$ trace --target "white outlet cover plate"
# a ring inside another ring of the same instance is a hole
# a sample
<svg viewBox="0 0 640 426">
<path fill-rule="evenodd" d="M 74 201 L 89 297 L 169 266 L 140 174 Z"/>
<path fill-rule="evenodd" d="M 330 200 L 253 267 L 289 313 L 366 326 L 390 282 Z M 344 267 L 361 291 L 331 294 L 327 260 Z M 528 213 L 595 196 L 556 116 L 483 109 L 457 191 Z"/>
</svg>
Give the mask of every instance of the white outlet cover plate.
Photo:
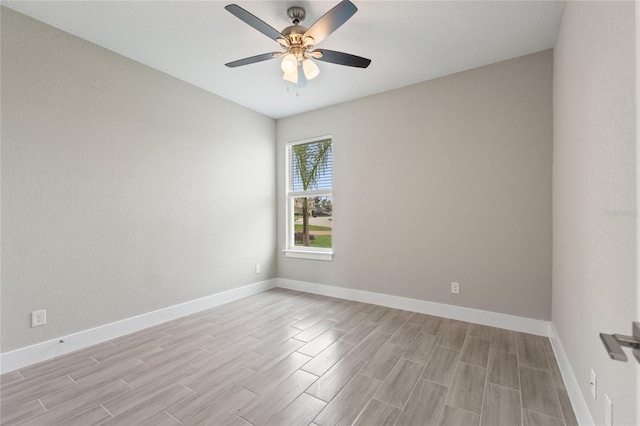
<svg viewBox="0 0 640 426">
<path fill-rule="evenodd" d="M 597 399 L 597 379 L 596 374 L 593 369 L 589 372 L 591 373 L 590 378 L 590 385 L 591 393 L 594 399 Z"/>
<path fill-rule="evenodd" d="M 41 326 L 46 324 L 46 310 L 41 310 L 37 311 L 33 311 L 32 314 L 32 328 L 35 327 Z"/>
</svg>

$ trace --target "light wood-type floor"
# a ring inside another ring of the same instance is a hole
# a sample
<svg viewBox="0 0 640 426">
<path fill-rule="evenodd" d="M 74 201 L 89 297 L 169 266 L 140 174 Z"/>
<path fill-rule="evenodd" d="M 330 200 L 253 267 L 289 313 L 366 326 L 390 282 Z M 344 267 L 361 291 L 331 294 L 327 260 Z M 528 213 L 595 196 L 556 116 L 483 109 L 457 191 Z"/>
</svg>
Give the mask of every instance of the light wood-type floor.
<svg viewBox="0 0 640 426">
<path fill-rule="evenodd" d="M 94 424 L 151 425 L 205 424 L 212 425 L 377 425 L 577 425 L 548 338 L 378 306 L 280 289 L 275 289 L 119 338 L 1 376 L 1 425 L 90 425 Z"/>
</svg>

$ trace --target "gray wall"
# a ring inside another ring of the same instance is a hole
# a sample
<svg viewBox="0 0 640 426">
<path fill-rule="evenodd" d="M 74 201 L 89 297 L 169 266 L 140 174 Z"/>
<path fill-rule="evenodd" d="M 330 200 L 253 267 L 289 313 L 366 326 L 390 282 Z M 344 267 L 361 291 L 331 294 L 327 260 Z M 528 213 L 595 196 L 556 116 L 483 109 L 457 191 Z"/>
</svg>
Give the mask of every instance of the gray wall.
<svg viewBox="0 0 640 426">
<path fill-rule="evenodd" d="M 2 352 L 162 308 L 275 276 L 275 121 L 118 55 L 2 7 L 2 316 Z M 30 311 L 47 308 L 48 326 L 30 329 Z M 254 264 L 262 264 L 262 275 L 254 274 Z"/>
<path fill-rule="evenodd" d="M 640 424 L 640 419 L 635 418 L 635 406 L 638 402 L 634 382 L 634 361 L 623 363 L 610 361 L 598 337 L 599 332 L 631 334 L 631 320 L 638 317 L 636 310 L 636 258 L 635 133 L 635 83 L 634 2 L 567 2 L 554 55 L 554 155 L 553 178 L 553 313 L 552 318 L 595 423 L 604 425 L 604 393 L 608 394 L 614 405 L 614 424 L 623 425 Z M 589 390 L 590 369 L 594 369 L 598 377 L 598 400 L 593 400 Z"/>
<path fill-rule="evenodd" d="M 278 253 L 278 277 L 396 295 L 546 320 L 551 318 L 551 182 L 552 148 L 552 54 L 549 50 L 277 121 L 278 157 L 278 248 L 285 249 L 284 196 L 284 147 L 287 142 L 328 134 L 334 136 L 334 260 L 330 262 L 286 258 L 282 252 Z M 460 296 L 450 294 L 450 281 L 461 283 Z"/>
</svg>

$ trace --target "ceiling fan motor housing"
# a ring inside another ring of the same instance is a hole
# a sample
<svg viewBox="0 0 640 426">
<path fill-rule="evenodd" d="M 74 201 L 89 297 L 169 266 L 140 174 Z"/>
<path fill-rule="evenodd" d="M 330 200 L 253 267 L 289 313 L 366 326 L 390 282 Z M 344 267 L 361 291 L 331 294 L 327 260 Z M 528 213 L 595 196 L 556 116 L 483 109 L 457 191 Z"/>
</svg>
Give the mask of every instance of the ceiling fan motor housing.
<svg viewBox="0 0 640 426">
<path fill-rule="evenodd" d="M 293 7 L 288 8 L 287 12 L 288 16 L 292 19 L 293 24 L 296 25 L 300 22 L 304 21 L 306 14 L 305 9 L 301 7 L 297 6 L 293 6 Z"/>
<path fill-rule="evenodd" d="M 300 45 L 304 44 L 302 39 L 303 35 L 307 30 L 307 28 L 299 25 L 293 25 L 288 27 L 287 27 L 281 32 L 283 36 L 285 36 L 289 42 L 291 46 Z"/>
</svg>

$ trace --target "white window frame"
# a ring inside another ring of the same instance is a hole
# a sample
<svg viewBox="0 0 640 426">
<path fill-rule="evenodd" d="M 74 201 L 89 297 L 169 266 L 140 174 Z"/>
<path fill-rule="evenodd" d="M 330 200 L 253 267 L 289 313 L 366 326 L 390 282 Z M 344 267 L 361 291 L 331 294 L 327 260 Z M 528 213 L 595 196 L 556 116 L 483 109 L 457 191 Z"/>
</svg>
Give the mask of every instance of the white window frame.
<svg viewBox="0 0 640 426">
<path fill-rule="evenodd" d="M 294 191 L 290 190 L 291 174 L 292 166 L 290 163 L 292 157 L 291 153 L 293 146 L 321 141 L 330 139 L 332 144 L 332 157 L 333 155 L 333 144 L 334 140 L 331 134 L 317 137 L 294 141 L 287 143 L 285 151 L 285 186 L 286 212 L 285 216 L 286 226 L 285 244 L 286 248 L 283 251 L 286 257 L 315 260 L 332 261 L 334 252 L 333 249 L 333 238 L 331 248 L 296 246 L 294 240 L 294 225 L 293 221 L 294 213 L 294 199 L 301 197 L 309 197 L 330 196 L 333 202 L 333 180 L 331 189 L 320 189 L 304 191 Z M 333 215 L 332 217 L 332 226 L 333 224 Z"/>
</svg>

